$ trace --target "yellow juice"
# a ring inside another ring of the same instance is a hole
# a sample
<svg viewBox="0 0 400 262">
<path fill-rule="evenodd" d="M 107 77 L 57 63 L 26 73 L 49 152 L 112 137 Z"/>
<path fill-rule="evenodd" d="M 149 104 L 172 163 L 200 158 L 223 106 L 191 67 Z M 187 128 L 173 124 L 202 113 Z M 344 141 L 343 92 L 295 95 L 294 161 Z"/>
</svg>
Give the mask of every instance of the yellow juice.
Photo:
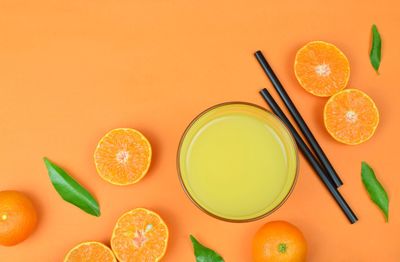
<svg viewBox="0 0 400 262">
<path fill-rule="evenodd" d="M 226 103 L 214 107 L 206 111 L 195 119 L 186 131 L 182 139 L 178 155 L 178 165 L 181 181 L 189 197 L 202 209 L 212 215 L 225 220 L 236 221 L 245 221 L 262 217 L 276 208 L 285 200 L 294 185 L 297 174 L 297 153 L 295 144 L 289 132 L 279 119 L 262 108 L 250 104 L 240 103 Z"/>
</svg>

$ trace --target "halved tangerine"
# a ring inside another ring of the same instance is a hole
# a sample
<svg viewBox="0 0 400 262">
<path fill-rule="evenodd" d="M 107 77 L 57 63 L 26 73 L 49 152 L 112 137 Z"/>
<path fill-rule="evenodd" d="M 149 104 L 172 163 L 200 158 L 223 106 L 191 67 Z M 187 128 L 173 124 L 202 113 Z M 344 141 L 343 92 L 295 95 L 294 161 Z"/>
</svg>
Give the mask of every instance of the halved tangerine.
<svg viewBox="0 0 400 262">
<path fill-rule="evenodd" d="M 295 58 L 294 69 L 296 77 L 301 86 L 307 91 L 317 96 L 326 97 L 331 96 L 345 88 L 348 82 L 350 74 L 350 66 L 347 58 L 342 51 L 339 50 L 335 45 L 321 41 L 314 41 L 308 43 L 300 49 L 298 51 Z"/>
<path fill-rule="evenodd" d="M 105 245 L 99 242 L 92 241 L 90 242 L 84 242 L 79 244 L 70 250 L 64 258 L 64 262 L 100 262 L 98 261 L 105 262 L 117 262 L 117 261 L 111 249 Z"/>
<path fill-rule="evenodd" d="M 94 154 L 94 160 L 98 174 L 105 180 L 113 184 L 120 185 L 127 185 L 136 183 L 144 177 L 148 170 L 151 162 L 152 152 L 150 143 L 142 133 L 134 129 L 128 128 L 119 128 L 110 131 L 102 138 L 98 144 Z"/>
<path fill-rule="evenodd" d="M 158 214 L 144 208 L 136 208 L 122 215 L 118 220 L 114 228 L 111 240 L 111 246 L 118 260 L 122 262 L 151 261 L 159 261 L 164 256 L 167 247 L 169 234 L 168 227 Z"/>
<path fill-rule="evenodd" d="M 324 120 L 325 126 L 330 135 L 338 141 L 346 144 L 353 145 L 359 144 L 371 138 L 377 128 L 379 121 L 379 112 L 374 102 L 368 95 L 361 91 L 356 89 L 348 89 L 340 92 L 331 97 L 327 102 L 324 109 Z"/>
</svg>

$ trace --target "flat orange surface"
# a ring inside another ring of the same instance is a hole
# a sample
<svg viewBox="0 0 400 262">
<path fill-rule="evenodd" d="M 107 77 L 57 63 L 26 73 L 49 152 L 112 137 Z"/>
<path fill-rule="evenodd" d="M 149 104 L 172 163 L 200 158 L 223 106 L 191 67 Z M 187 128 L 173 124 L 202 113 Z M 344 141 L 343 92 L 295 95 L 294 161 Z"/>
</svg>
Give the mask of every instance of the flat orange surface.
<svg viewBox="0 0 400 262">
<path fill-rule="evenodd" d="M 280 219 L 294 223 L 304 232 L 309 244 L 309 261 L 321 262 L 354 261 L 366 262 L 373 261 L 392 262 L 400 260 L 400 177 L 398 173 L 400 96 L 399 78 L 400 44 L 400 6 L 398 1 L 292 1 L 195 1 L 191 0 L 101 1 L 83 0 L 35 1 L 3 0 L 0 4 L 0 155 L 0 190 L 13 189 L 25 192 L 33 198 L 40 212 L 40 222 L 36 231 L 29 239 L 15 247 L 0 247 L 0 261 L 61 261 L 65 253 L 77 243 L 87 240 L 98 240 L 108 244 L 115 221 L 123 212 L 136 207 L 146 207 L 159 213 L 170 226 L 170 241 L 165 261 L 179 262 L 194 261 L 189 234 L 194 234 L 200 241 L 216 250 L 229 262 L 251 262 L 250 244 L 253 234 L 264 222 Z M 272 88 L 252 55 L 258 48 L 263 51 L 344 181 L 341 191 L 359 217 L 359 223 L 350 225 L 317 177 L 302 157 L 299 180 L 289 200 L 274 214 L 260 221 L 242 224 L 233 224 L 216 220 L 196 208 L 185 195 L 178 181 L 175 160 L 180 136 L 191 119 L 208 107 L 221 102 L 239 100 L 266 106 L 257 91 L 263 87 Z M 296 50 L 310 40 L 324 40 L 336 44 L 349 58 L 352 70 L 349 87 L 362 89 L 374 99 L 381 113 L 381 122 L 373 139 L 359 146 L 346 146 L 334 141 L 323 128 L 322 111 L 326 99 L 312 96 L 301 88 L 294 77 L 293 64 Z M 139 184 L 126 187 L 113 186 L 102 180 L 96 173 L 92 156 L 97 142 L 107 131 L 117 127 L 133 127 L 143 132 L 153 144 L 154 157 L 150 172 Z M 48 157 L 66 169 L 95 195 L 101 205 L 102 217 L 96 218 L 61 200 L 49 181 L 42 156 Z M 371 164 L 388 193 L 390 200 L 390 221 L 387 225 L 379 210 L 369 199 L 360 179 L 360 168 L 362 159 Z M 383 53 L 380 76 L 376 75 L 369 61 L 370 31 L 372 23 L 376 23 L 383 38 Z"/>
</svg>

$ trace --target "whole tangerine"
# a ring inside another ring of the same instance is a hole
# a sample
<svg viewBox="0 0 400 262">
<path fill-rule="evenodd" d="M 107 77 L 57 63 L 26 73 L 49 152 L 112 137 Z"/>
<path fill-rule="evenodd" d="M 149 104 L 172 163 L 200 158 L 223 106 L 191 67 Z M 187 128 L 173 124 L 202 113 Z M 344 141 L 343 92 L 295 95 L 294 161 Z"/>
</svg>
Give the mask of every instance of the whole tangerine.
<svg viewBox="0 0 400 262">
<path fill-rule="evenodd" d="M 258 230 L 254 237 L 252 249 L 253 253 L 253 262 L 302 262 L 306 261 L 307 249 L 306 241 L 301 231 L 296 226 L 284 221 L 273 221 L 265 224 Z"/>
<path fill-rule="evenodd" d="M 35 208 L 30 198 L 29 198 L 24 194 L 20 192 L 16 191 L 0 191 L 0 245 L 8 246 L 12 246 L 17 244 L 21 242 L 27 238 L 34 230 L 36 226 L 37 222 L 37 213 Z"/>
</svg>

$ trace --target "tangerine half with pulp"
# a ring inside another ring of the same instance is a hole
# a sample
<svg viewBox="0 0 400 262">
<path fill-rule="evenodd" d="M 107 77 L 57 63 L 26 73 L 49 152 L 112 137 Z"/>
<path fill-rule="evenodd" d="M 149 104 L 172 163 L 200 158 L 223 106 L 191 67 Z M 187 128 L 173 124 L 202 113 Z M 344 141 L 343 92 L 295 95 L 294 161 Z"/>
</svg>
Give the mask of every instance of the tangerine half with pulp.
<svg viewBox="0 0 400 262">
<path fill-rule="evenodd" d="M 154 212 L 144 208 L 136 208 L 122 215 L 118 220 L 114 228 L 111 240 L 111 246 L 118 260 L 122 262 L 149 261 L 159 261 L 165 254 L 167 247 L 169 234 L 168 227 L 159 215 Z"/>
<path fill-rule="evenodd" d="M 94 160 L 98 174 L 105 180 L 116 185 L 128 185 L 136 183 L 144 177 L 150 166 L 152 154 L 151 145 L 144 135 L 135 129 L 127 128 L 119 128 L 110 131 L 100 140 L 94 154 Z"/>
<path fill-rule="evenodd" d="M 85 242 L 79 244 L 70 250 L 64 258 L 64 262 L 83 262 L 81 261 L 90 262 L 117 262 L 117 261 L 111 249 L 102 243 L 93 241 Z"/>
<path fill-rule="evenodd" d="M 321 41 L 314 41 L 308 43 L 300 49 L 298 51 L 295 58 L 294 69 L 296 78 L 302 87 L 308 92 L 317 96 L 326 97 L 330 96 L 344 89 L 348 82 L 350 74 L 350 66 L 347 58 L 342 51 L 339 50 L 335 45 Z"/>
<path fill-rule="evenodd" d="M 350 145 L 357 145 L 370 139 L 374 133 L 379 123 L 379 112 L 373 100 L 368 95 L 361 91 L 356 89 L 348 89 L 340 92 L 331 97 L 327 102 L 324 108 L 324 123 L 327 130 L 332 137 L 338 141 Z"/>
</svg>

